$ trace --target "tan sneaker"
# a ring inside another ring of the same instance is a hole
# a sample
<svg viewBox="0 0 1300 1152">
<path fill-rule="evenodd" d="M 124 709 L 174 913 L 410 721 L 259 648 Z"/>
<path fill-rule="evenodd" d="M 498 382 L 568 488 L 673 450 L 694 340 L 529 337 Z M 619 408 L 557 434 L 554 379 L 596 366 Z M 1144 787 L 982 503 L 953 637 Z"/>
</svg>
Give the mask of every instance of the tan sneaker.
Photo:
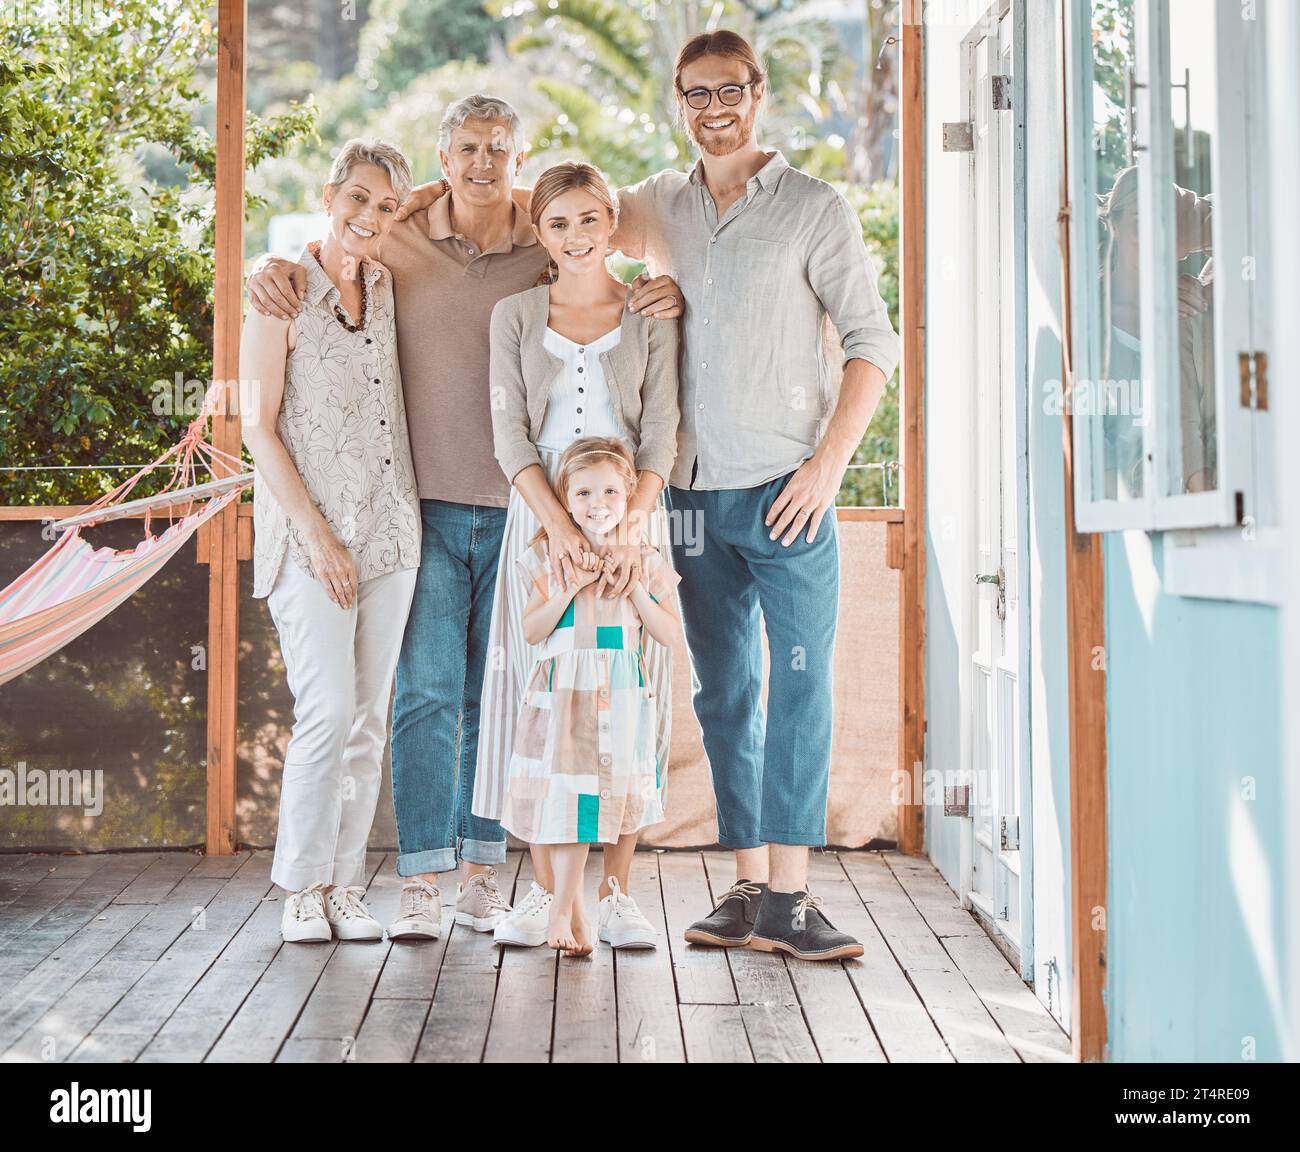
<svg viewBox="0 0 1300 1152">
<path fill-rule="evenodd" d="M 493 931 L 498 923 L 510 913 L 511 907 L 502 895 L 497 885 L 495 868 L 489 867 L 486 871 L 472 876 L 467 884 L 458 885 L 455 918 L 457 924 L 472 926 L 476 931 L 483 932 Z"/>
<path fill-rule="evenodd" d="M 415 876 L 404 884 L 401 893 L 398 918 L 388 926 L 387 934 L 389 939 L 420 939 L 435 940 L 439 939 L 442 907 L 440 889 Z"/>
</svg>

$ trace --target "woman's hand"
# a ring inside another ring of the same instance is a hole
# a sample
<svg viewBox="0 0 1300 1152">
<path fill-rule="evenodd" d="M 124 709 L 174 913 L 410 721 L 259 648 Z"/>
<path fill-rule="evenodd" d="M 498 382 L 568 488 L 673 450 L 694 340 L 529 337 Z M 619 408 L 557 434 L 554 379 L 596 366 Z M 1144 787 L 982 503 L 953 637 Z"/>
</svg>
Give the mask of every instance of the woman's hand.
<svg viewBox="0 0 1300 1152">
<path fill-rule="evenodd" d="M 616 544 L 610 546 L 606 553 L 601 583 L 596 596 L 614 598 L 629 595 L 642 572 L 641 549 L 639 544 Z"/>
<path fill-rule="evenodd" d="M 586 539 L 571 521 L 567 525 L 562 523 L 547 527 L 547 547 L 551 567 L 562 587 L 566 588 L 575 581 L 576 572 L 583 567 L 583 554 L 591 554 Z"/>
<path fill-rule="evenodd" d="M 343 609 L 350 609 L 355 601 L 358 581 L 356 565 L 351 554 L 339 541 L 327 525 L 322 525 L 305 537 L 306 551 L 315 576 L 322 584 L 333 602 Z"/>
</svg>

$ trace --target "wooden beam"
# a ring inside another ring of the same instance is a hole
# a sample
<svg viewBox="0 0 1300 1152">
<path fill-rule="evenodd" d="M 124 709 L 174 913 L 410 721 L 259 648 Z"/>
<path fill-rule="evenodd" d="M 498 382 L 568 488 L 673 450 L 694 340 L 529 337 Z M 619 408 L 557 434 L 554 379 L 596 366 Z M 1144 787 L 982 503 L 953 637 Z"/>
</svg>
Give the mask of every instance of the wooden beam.
<svg viewBox="0 0 1300 1152">
<path fill-rule="evenodd" d="M 925 236 L 923 61 L 923 0 L 905 0 L 900 9 L 900 334 L 902 343 L 900 439 L 903 517 L 900 622 L 900 780 L 903 785 L 897 810 L 899 850 L 916 855 L 924 850 L 923 782 L 925 738 L 924 471 Z"/>
<path fill-rule="evenodd" d="M 238 416 L 238 366 L 242 292 L 243 240 L 246 0 L 219 0 L 216 123 L 214 379 L 226 382 L 226 402 L 213 417 L 213 446 L 238 457 L 242 438 Z M 209 564 L 208 707 L 206 844 L 209 855 L 233 854 L 237 840 L 235 817 L 238 639 L 238 509 L 231 505 L 214 520 L 206 541 Z"/>
<path fill-rule="evenodd" d="M 1072 958 L 1072 1045 L 1075 1061 L 1098 1062 L 1106 1059 L 1107 1025 L 1104 997 L 1107 932 L 1106 714 L 1105 611 L 1102 536 L 1078 532 L 1075 516 L 1072 417 L 1067 404 L 1063 419 L 1065 558 L 1068 664 Z M 1062 376 L 1068 397 L 1073 393 L 1072 357 L 1073 341 L 1070 252 L 1069 91 L 1068 77 L 1069 23 L 1067 5 L 1061 5 L 1061 80 L 1062 118 L 1059 229 L 1062 323 Z"/>
</svg>

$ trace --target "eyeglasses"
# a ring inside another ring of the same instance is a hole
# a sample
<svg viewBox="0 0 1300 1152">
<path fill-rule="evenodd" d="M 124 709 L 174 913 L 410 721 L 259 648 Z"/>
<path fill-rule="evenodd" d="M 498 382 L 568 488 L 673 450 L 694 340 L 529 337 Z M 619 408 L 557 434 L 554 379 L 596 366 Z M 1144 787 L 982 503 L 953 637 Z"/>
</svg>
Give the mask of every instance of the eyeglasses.
<svg viewBox="0 0 1300 1152">
<path fill-rule="evenodd" d="M 728 84 L 716 89 L 711 89 L 704 87 L 696 87 L 689 90 L 678 89 L 690 108 L 697 110 L 704 110 L 710 106 L 712 95 L 716 93 L 721 104 L 728 107 L 739 105 L 745 90 L 755 82 L 751 81 L 744 84 Z"/>
</svg>

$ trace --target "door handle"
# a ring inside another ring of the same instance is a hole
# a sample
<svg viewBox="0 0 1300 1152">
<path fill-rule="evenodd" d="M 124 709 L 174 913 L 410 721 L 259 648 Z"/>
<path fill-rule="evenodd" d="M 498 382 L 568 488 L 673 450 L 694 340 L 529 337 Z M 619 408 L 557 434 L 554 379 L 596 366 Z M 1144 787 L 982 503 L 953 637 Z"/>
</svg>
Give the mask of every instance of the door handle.
<svg viewBox="0 0 1300 1152">
<path fill-rule="evenodd" d="M 996 607 L 999 620 L 1005 620 L 1006 610 L 1005 575 L 1003 567 L 999 566 L 998 570 L 992 574 L 976 574 L 974 580 L 977 585 L 989 584 L 997 587 L 997 603 Z"/>
</svg>

